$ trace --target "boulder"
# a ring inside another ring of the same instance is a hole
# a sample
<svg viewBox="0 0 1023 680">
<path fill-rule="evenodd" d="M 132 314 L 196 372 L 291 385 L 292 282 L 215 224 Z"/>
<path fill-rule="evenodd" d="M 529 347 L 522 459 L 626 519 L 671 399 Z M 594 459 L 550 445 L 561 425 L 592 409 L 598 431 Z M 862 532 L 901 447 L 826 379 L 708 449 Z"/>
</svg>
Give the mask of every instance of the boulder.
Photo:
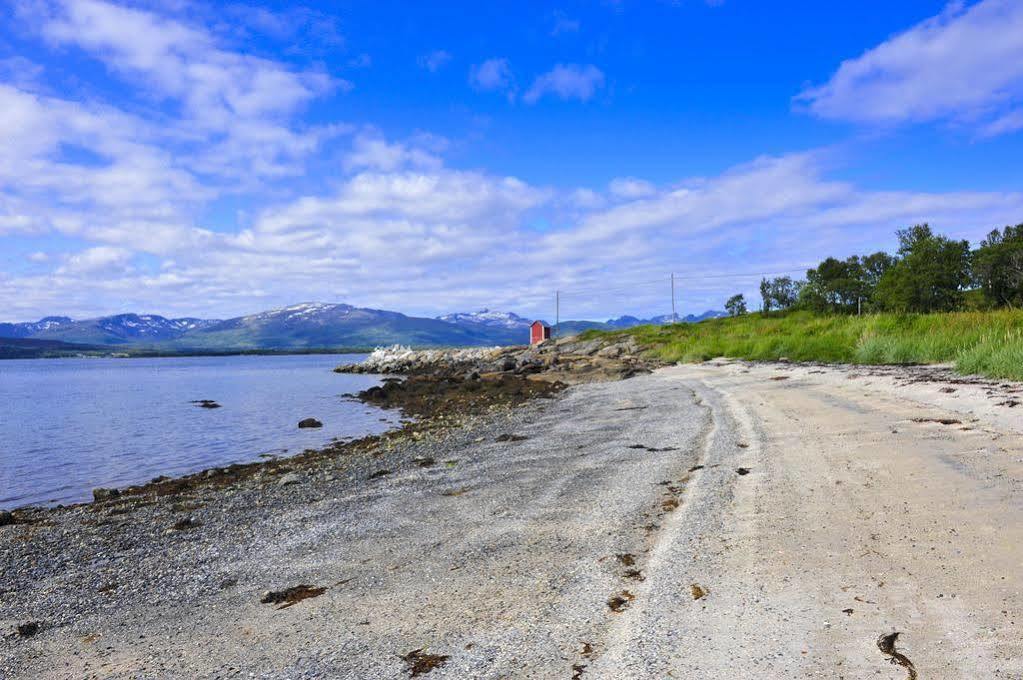
<svg viewBox="0 0 1023 680">
<path fill-rule="evenodd" d="M 626 349 L 620 344 L 615 344 L 603 348 L 596 352 L 596 356 L 604 358 L 619 358 Z"/>
<path fill-rule="evenodd" d="M 101 502 L 114 499 L 120 497 L 120 491 L 115 488 L 94 488 L 92 492 L 93 496 L 95 502 Z"/>
<path fill-rule="evenodd" d="M 4 526 L 14 524 L 14 517 L 12 513 L 8 511 L 0 511 L 0 526 Z"/>
<path fill-rule="evenodd" d="M 298 428 L 319 428 L 323 426 L 322 422 L 319 421 L 313 418 L 308 418 L 301 420 L 298 424 Z"/>
</svg>

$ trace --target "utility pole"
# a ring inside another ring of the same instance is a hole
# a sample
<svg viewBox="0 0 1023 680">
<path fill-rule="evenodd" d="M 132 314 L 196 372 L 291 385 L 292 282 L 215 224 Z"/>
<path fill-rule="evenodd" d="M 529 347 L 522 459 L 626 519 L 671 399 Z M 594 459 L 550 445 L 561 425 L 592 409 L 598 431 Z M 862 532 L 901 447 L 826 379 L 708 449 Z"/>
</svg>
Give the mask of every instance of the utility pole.
<svg viewBox="0 0 1023 680">
<path fill-rule="evenodd" d="M 559 334 L 560 316 L 560 291 L 556 291 L 556 317 L 555 332 L 554 334 L 556 338 Z"/>
<path fill-rule="evenodd" d="M 675 301 L 675 294 L 674 275 L 673 271 L 670 276 L 671 280 L 671 295 L 672 317 L 672 324 L 677 323 L 677 317 Z"/>
</svg>

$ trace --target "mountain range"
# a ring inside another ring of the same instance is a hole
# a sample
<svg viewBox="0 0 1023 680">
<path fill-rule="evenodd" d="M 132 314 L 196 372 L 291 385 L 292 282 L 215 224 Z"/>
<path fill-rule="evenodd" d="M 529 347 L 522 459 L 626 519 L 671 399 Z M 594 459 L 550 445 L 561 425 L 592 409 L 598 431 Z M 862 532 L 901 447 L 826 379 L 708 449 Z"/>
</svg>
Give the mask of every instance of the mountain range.
<svg viewBox="0 0 1023 680">
<path fill-rule="evenodd" d="M 62 343 L 128 350 L 213 352 L 259 350 L 300 350 L 366 347 L 393 344 L 420 346 L 475 346 L 524 344 L 528 338 L 528 328 L 532 320 L 510 313 L 485 309 L 477 312 L 448 314 L 436 318 L 414 317 L 391 311 L 355 307 L 347 304 L 303 303 L 287 307 L 230 319 L 168 318 L 159 315 L 130 313 L 80 320 L 62 316 L 51 316 L 29 323 L 0 323 L 0 338 L 39 341 L 52 350 Z M 561 334 L 573 334 L 589 329 L 621 329 L 647 323 L 668 323 L 671 317 L 666 315 L 647 319 L 625 316 L 603 322 L 587 321 L 563 321 L 558 325 Z M 684 317 L 680 321 L 692 322 L 723 315 L 723 312 L 709 311 L 701 315 Z"/>
</svg>

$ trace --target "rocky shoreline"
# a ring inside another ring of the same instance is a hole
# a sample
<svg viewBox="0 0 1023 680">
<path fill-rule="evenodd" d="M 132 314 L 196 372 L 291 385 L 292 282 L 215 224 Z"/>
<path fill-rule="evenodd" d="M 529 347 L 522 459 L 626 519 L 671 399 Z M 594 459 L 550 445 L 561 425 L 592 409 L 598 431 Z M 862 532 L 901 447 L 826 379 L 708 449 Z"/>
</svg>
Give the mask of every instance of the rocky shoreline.
<svg viewBox="0 0 1023 680">
<path fill-rule="evenodd" d="M 146 602 L 164 602 L 177 597 L 213 597 L 259 575 L 223 572 L 223 550 L 245 552 L 237 537 L 299 506 L 332 496 L 339 489 L 356 489 L 404 468 L 426 468 L 442 464 L 446 448 L 469 441 L 509 440 L 508 424 L 528 401 L 553 397 L 570 384 L 621 379 L 651 370 L 633 346 L 563 340 L 535 347 L 413 351 L 400 348 L 376 350 L 364 364 L 337 367 L 338 372 L 392 374 L 379 385 L 351 397 L 386 408 L 399 408 L 408 420 L 397 430 L 283 458 L 213 468 L 177 478 L 159 477 L 148 483 L 117 489 L 96 489 L 94 502 L 48 508 L 28 507 L 0 514 L 0 570 L 5 576 L 0 596 L 0 676 L 17 677 L 18 659 L 30 658 L 40 641 L 69 627 L 78 638 L 88 639 L 111 608 L 147 608 Z"/>
<path fill-rule="evenodd" d="M 458 377 L 471 380 L 496 378 L 500 376 L 520 376 L 530 380 L 571 384 L 618 380 L 649 372 L 661 364 L 646 358 L 634 338 L 614 339 L 603 338 L 585 339 L 573 336 L 530 346 L 460 349 L 414 350 L 401 346 L 377 349 L 362 363 L 337 367 L 336 372 Z"/>
</svg>

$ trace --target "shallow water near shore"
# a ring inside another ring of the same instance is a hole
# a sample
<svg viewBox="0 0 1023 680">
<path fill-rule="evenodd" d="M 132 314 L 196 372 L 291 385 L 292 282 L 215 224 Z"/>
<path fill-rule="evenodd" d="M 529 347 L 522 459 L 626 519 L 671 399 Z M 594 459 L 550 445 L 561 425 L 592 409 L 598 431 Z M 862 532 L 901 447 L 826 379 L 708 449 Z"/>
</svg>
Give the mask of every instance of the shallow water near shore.
<svg viewBox="0 0 1023 680">
<path fill-rule="evenodd" d="M 333 374 L 336 365 L 361 361 L 366 355 L 248 356 L 133 359 L 78 359 L 0 361 L 0 509 L 90 500 L 94 487 L 117 487 L 144 482 L 161 475 L 176 476 L 211 467 L 255 460 L 272 455 L 285 456 L 325 445 L 334 438 L 359 437 L 379 433 L 398 425 L 400 414 L 342 398 L 343 394 L 359 391 L 380 383 L 374 375 Z M 298 421 L 311 417 L 323 422 L 322 429 L 298 429 Z M 195 400 L 213 400 L 220 408 L 200 408 Z"/>
</svg>

